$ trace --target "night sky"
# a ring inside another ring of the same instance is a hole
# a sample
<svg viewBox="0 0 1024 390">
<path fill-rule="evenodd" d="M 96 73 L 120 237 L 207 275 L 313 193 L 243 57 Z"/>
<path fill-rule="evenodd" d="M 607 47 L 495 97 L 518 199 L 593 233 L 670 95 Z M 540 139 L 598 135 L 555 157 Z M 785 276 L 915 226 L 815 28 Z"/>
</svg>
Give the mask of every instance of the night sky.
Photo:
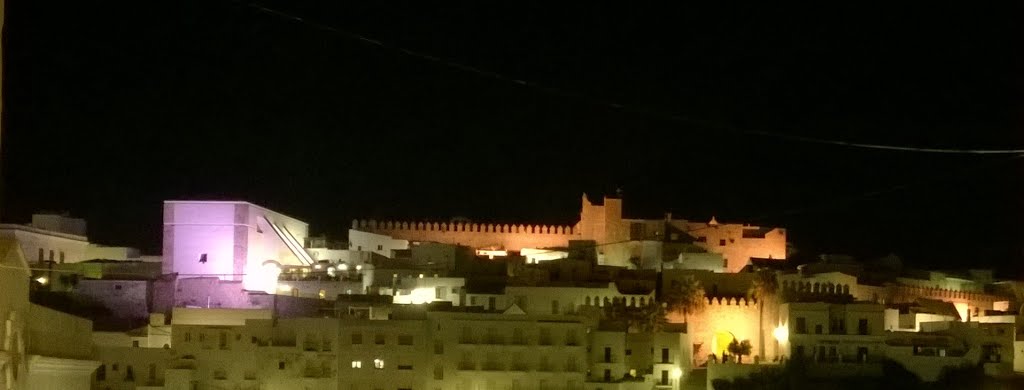
<svg viewBox="0 0 1024 390">
<path fill-rule="evenodd" d="M 494 222 L 573 223 L 584 191 L 596 196 L 623 189 L 627 216 L 659 218 L 668 210 L 677 217 L 784 226 L 800 253 L 848 253 L 867 257 L 896 253 L 915 265 L 931 267 L 995 266 L 1020 276 L 1024 268 L 1024 160 L 1013 156 L 951 155 L 857 149 L 752 135 L 761 132 L 890 145 L 939 148 L 1023 149 L 1020 9 L 982 2 L 851 4 L 644 6 L 631 4 L 566 6 L 445 2 L 445 8 L 417 2 L 264 1 L 259 4 L 313 21 L 305 24 L 263 12 L 240 1 L 61 2 L 36 0 L 7 2 L 4 100 L 4 220 L 24 223 L 35 210 L 65 210 L 89 220 L 92 241 L 159 250 L 163 199 L 243 199 L 310 221 L 313 232 L 342 236 L 354 217 L 446 220 L 455 216 Z M 398 48 L 409 49 L 551 88 L 533 88 L 402 53 Z M 388 43 L 388 49 L 316 27 L 316 22 Z M 594 103 L 621 102 L 628 110 Z"/>
</svg>

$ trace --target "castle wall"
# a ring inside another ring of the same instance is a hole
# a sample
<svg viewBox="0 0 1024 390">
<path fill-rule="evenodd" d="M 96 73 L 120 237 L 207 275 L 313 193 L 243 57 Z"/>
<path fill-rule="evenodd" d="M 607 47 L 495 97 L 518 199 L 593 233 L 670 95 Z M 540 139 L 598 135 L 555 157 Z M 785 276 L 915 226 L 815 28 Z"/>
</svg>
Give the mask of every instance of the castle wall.
<svg viewBox="0 0 1024 390">
<path fill-rule="evenodd" d="M 713 345 L 716 333 L 723 332 L 731 334 L 737 341 L 749 340 L 752 346 L 752 355 L 744 358 L 752 360 L 754 355 L 759 353 L 758 322 L 759 308 L 755 301 L 749 301 L 743 298 L 736 299 L 730 298 L 708 298 L 706 306 L 697 313 L 688 314 L 685 322 L 683 312 L 670 312 L 667 316 L 668 323 L 682 323 L 687 322 L 687 331 L 695 348 L 693 354 L 697 365 L 702 364 L 706 360 L 708 355 L 714 353 L 720 360 L 722 356 L 722 351 L 714 349 Z M 771 314 L 774 310 L 766 306 L 765 311 L 764 328 L 766 335 L 765 339 L 766 343 L 772 339 L 771 333 L 777 322 L 777 316 Z M 765 353 L 770 356 L 774 356 L 775 350 L 769 343 Z"/>
<path fill-rule="evenodd" d="M 474 248 L 501 248 L 512 251 L 518 251 L 525 248 L 567 247 L 570 240 L 578 240 L 580 236 L 574 227 L 566 226 L 490 224 L 462 223 L 413 222 L 398 222 L 392 221 L 380 222 L 372 220 L 358 220 L 353 222 L 352 229 L 360 231 L 387 235 L 400 240 L 434 242 L 468 246 Z"/>
</svg>

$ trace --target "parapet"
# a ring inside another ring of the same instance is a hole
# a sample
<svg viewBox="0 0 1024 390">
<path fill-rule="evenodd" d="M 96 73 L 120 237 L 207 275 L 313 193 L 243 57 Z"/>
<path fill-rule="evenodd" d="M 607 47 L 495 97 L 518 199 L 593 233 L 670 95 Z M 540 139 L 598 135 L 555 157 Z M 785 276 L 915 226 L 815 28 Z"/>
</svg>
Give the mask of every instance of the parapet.
<svg viewBox="0 0 1024 390">
<path fill-rule="evenodd" d="M 448 223 L 444 222 L 421 222 L 361 220 L 353 220 L 352 228 L 357 230 L 373 232 L 408 231 L 464 232 L 485 233 L 540 234 L 571 235 L 577 235 L 576 229 L 572 226 L 507 224 L 486 224 L 455 222 Z"/>
</svg>

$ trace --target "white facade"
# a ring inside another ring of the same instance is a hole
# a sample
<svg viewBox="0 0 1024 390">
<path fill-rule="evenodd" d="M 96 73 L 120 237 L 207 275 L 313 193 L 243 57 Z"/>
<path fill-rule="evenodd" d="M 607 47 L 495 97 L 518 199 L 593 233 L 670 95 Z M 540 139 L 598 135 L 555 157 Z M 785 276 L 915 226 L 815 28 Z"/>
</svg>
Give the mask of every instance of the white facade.
<svg viewBox="0 0 1024 390">
<path fill-rule="evenodd" d="M 100 363 L 89 359 L 92 322 L 29 303 L 28 299 L 29 285 L 28 264 L 17 242 L 9 238 L 0 238 L 0 282 L 3 292 L 0 296 L 0 318 L 5 324 L 0 330 L 0 388 L 16 390 L 56 389 L 79 390 L 89 389 L 89 377 Z"/>
<path fill-rule="evenodd" d="M 349 238 L 350 250 L 361 251 L 370 251 L 389 258 L 393 257 L 392 251 L 409 249 L 409 241 L 405 240 L 395 239 L 390 236 L 351 229 L 349 231 Z"/>
<path fill-rule="evenodd" d="M 418 276 L 405 278 L 400 281 L 397 294 L 394 294 L 394 303 L 399 304 L 419 304 L 442 301 L 450 302 L 455 306 L 459 306 L 463 305 L 462 298 L 462 293 L 465 283 L 465 278 L 448 278 L 428 276 L 424 275 L 422 278 Z"/>
<path fill-rule="evenodd" d="M 245 289 L 272 292 L 276 290 L 280 266 L 312 266 L 313 260 L 302 246 L 308 234 L 308 225 L 301 221 L 246 202 L 194 201 L 165 201 L 164 206 L 164 273 L 177 273 L 182 276 L 216 276 L 223 280 L 242 280 Z"/>
<path fill-rule="evenodd" d="M 88 260 L 87 254 L 89 243 L 86 237 L 41 229 L 24 225 L 6 224 L 0 224 L 0 237 L 15 240 L 20 247 L 26 261 L 36 264 L 51 261 L 57 263 L 76 263 Z"/>
</svg>

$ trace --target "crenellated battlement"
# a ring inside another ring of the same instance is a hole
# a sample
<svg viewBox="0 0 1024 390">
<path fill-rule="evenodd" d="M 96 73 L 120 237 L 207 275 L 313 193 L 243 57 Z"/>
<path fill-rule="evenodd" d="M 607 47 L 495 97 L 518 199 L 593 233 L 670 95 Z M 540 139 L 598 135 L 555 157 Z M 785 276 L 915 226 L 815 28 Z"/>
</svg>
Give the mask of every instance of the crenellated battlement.
<svg viewBox="0 0 1024 390">
<path fill-rule="evenodd" d="M 386 233 L 393 232 L 448 232 L 457 233 L 461 232 L 482 233 L 534 234 L 571 235 L 578 235 L 576 228 L 571 226 L 507 224 L 487 224 L 452 222 L 451 223 L 422 221 L 417 222 L 399 221 L 352 220 L 352 228 L 357 230 Z"/>
<path fill-rule="evenodd" d="M 731 306 L 741 306 L 745 307 L 752 306 L 756 306 L 757 302 L 756 299 L 749 299 L 741 297 L 737 298 L 729 297 L 705 297 L 705 300 L 708 307 Z"/>
</svg>

